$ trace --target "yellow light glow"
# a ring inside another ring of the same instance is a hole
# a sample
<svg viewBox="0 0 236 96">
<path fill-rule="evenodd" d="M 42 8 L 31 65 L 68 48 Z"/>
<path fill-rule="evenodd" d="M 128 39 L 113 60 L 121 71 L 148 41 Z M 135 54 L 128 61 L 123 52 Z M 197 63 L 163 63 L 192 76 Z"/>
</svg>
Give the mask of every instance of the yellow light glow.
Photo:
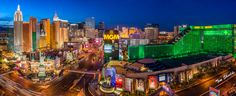
<svg viewBox="0 0 236 96">
<path fill-rule="evenodd" d="M 205 26 L 206 29 L 212 28 L 212 26 Z"/>
<path fill-rule="evenodd" d="M 124 32 L 120 34 L 120 38 L 129 38 L 129 34 L 128 33 L 124 33 Z"/>
<path fill-rule="evenodd" d="M 200 26 L 194 26 L 194 29 L 200 29 Z"/>
<path fill-rule="evenodd" d="M 114 92 L 114 88 L 104 89 L 103 88 L 101 85 L 99 88 L 102 92 L 106 93 L 110 93 Z"/>
<path fill-rule="evenodd" d="M 107 40 L 115 40 L 119 39 L 119 35 L 113 34 L 106 34 L 105 36 L 104 34 L 104 39 Z"/>
</svg>

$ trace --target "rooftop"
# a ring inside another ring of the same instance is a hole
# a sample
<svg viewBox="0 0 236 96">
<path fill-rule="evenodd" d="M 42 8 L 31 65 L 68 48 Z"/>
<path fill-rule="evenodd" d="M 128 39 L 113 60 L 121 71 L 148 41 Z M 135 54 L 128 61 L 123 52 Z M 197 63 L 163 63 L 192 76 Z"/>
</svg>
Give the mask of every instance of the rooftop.
<svg viewBox="0 0 236 96">
<path fill-rule="evenodd" d="M 169 59 L 158 60 L 157 63 L 153 64 L 146 65 L 146 67 L 147 67 L 151 70 L 156 71 L 161 70 L 174 68 L 183 66 L 184 65 L 190 65 L 202 62 L 208 60 L 213 59 L 220 56 L 224 56 L 222 55 L 215 55 L 203 54 L 199 54 L 201 55 L 196 55 L 179 58 Z"/>
<path fill-rule="evenodd" d="M 155 63 L 156 62 L 155 59 L 146 58 L 144 59 L 138 60 L 139 63 L 146 64 Z"/>
</svg>

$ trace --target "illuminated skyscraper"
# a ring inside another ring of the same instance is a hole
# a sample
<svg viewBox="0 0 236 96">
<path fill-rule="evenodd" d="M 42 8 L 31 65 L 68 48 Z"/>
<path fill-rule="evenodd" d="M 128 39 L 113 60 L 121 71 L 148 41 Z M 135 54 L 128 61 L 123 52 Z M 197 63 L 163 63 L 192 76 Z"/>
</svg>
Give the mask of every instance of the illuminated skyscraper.
<svg viewBox="0 0 236 96">
<path fill-rule="evenodd" d="M 0 27 L 0 49 L 7 50 L 13 50 L 14 46 L 14 30 L 13 26 L 9 25 L 11 26 L 3 26 L 5 27 L 1 26 Z"/>
<path fill-rule="evenodd" d="M 60 39 L 59 46 L 62 48 L 64 46 L 64 42 L 68 42 L 69 41 L 68 38 L 69 34 L 68 36 L 69 30 L 68 25 L 68 21 L 64 20 L 61 20 L 60 23 Z"/>
<path fill-rule="evenodd" d="M 14 19 L 14 50 L 18 52 L 22 52 L 23 48 L 23 17 L 22 13 L 20 9 L 20 5 L 19 4 L 16 12 L 15 10 Z"/>
<path fill-rule="evenodd" d="M 47 47 L 49 48 L 50 46 L 50 19 L 42 19 L 40 23 L 40 41 L 42 42 L 39 42 L 39 46 L 40 48 Z"/>
<path fill-rule="evenodd" d="M 23 51 L 26 52 L 31 52 L 32 50 L 32 28 L 30 24 L 28 23 L 30 22 L 24 22 L 23 25 Z"/>
<path fill-rule="evenodd" d="M 60 20 L 56 12 L 55 13 L 53 19 L 53 21 L 60 21 Z"/>
<path fill-rule="evenodd" d="M 85 28 L 84 27 L 84 22 L 80 22 L 82 23 L 72 24 L 70 24 L 69 27 L 69 41 L 72 42 L 82 42 L 82 38 L 84 37 Z"/>
<path fill-rule="evenodd" d="M 37 47 L 36 48 L 37 44 L 36 41 L 37 41 L 36 37 L 37 37 L 36 33 L 37 29 L 37 19 L 38 18 L 30 17 L 30 24 L 32 31 L 31 29 L 32 33 L 31 31 L 32 35 L 32 44 L 31 42 L 32 46 L 32 51 L 34 51 Z"/>
<path fill-rule="evenodd" d="M 129 29 L 126 27 L 122 27 L 121 30 L 122 31 L 118 34 L 120 34 L 120 38 L 129 38 Z"/>
<path fill-rule="evenodd" d="M 179 27 L 178 26 L 174 26 L 174 36 L 176 36 L 179 32 Z"/>
<path fill-rule="evenodd" d="M 40 48 L 39 44 L 40 46 L 40 31 L 41 27 L 40 29 L 40 23 L 37 23 L 36 26 L 36 48 Z"/>
<path fill-rule="evenodd" d="M 105 23 L 103 22 L 99 22 L 98 27 L 99 30 L 104 30 L 105 28 Z"/>
<path fill-rule="evenodd" d="M 91 28 L 94 29 L 95 29 L 95 18 L 94 17 L 90 17 L 85 19 L 85 24 L 86 26 Z"/>
<path fill-rule="evenodd" d="M 130 27 L 128 31 L 129 31 L 129 35 L 132 34 L 136 33 L 138 29 L 134 27 Z"/>
<path fill-rule="evenodd" d="M 60 37 L 59 35 L 60 29 L 59 30 L 60 26 L 60 21 L 53 21 L 51 28 L 51 48 L 55 49 L 59 48 L 59 43 L 58 45 L 59 42 L 59 38 L 60 40 L 59 36 Z"/>
<path fill-rule="evenodd" d="M 70 24 L 69 27 L 69 39 L 70 43 L 74 38 L 79 38 L 78 24 Z"/>
<path fill-rule="evenodd" d="M 85 21 L 85 28 L 84 26 L 85 30 L 85 37 L 90 38 L 96 38 L 98 35 L 98 30 L 95 30 L 95 21 L 94 17 L 88 17 L 90 18 L 86 18 Z"/>
<path fill-rule="evenodd" d="M 159 25 L 157 24 L 147 24 L 145 27 L 145 37 L 146 39 L 157 40 L 158 39 L 159 29 Z"/>
<path fill-rule="evenodd" d="M 98 29 L 98 36 L 99 38 L 103 38 L 103 35 L 105 31 L 105 23 L 103 22 L 99 22 Z"/>
<path fill-rule="evenodd" d="M 59 19 L 59 18 L 55 12 L 55 14 L 53 20 L 53 24 L 51 28 L 54 28 L 50 31 L 52 32 L 51 35 L 52 38 L 51 41 L 52 39 L 51 43 L 52 41 L 51 47 L 56 49 L 58 48 L 62 48 L 64 46 L 64 42 L 68 42 L 69 41 L 68 38 L 69 34 L 68 21 L 66 20 Z"/>
</svg>

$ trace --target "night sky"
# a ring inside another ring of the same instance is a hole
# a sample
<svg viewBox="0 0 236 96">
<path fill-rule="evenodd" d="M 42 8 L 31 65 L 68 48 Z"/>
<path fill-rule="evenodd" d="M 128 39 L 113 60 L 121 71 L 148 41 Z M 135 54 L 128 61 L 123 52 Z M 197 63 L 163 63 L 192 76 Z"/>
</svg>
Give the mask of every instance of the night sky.
<svg viewBox="0 0 236 96">
<path fill-rule="evenodd" d="M 147 23 L 155 23 L 159 24 L 162 30 L 172 31 L 174 25 L 184 24 L 195 25 L 220 24 L 232 24 L 236 23 L 236 0 L 0 0 L 0 23 L 5 25 L 5 21 L 12 21 L 15 10 L 17 9 L 17 5 L 20 4 L 23 13 L 24 21 L 28 21 L 30 16 L 38 17 L 36 18 L 40 19 L 45 18 L 50 18 L 51 20 L 56 10 L 58 14 L 59 18 L 67 20 L 72 23 L 84 21 L 85 17 L 95 17 L 96 22 L 104 21 L 107 27 L 113 27 L 117 25 L 126 26 L 132 26 L 143 27 Z"/>
</svg>

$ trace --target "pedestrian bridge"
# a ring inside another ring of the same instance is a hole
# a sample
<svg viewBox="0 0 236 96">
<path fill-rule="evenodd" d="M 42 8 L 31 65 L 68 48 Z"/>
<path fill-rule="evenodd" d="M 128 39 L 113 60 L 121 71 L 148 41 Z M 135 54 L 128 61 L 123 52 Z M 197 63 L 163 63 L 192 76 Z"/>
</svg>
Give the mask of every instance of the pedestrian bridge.
<svg viewBox="0 0 236 96">
<path fill-rule="evenodd" d="M 100 74 L 102 73 L 98 71 L 86 71 L 74 70 L 65 70 L 68 72 L 78 73 L 89 74 L 93 75 Z"/>
</svg>

